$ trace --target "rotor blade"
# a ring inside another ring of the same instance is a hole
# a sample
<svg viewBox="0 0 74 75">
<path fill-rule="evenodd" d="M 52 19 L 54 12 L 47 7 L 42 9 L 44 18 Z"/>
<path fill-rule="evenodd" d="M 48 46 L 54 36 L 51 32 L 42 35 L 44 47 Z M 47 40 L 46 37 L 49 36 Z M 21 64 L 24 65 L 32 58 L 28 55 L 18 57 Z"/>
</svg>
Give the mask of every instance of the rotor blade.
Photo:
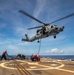
<svg viewBox="0 0 74 75">
<path fill-rule="evenodd" d="M 51 25 L 49 24 L 44 24 L 44 26 L 42 25 L 43 26 L 38 26 L 30 28 L 27 29 L 29 30 L 34 29 L 46 26 Z"/>
<path fill-rule="evenodd" d="M 74 16 L 74 13 L 72 13 L 68 15 L 57 20 L 50 23 L 51 24 L 59 21 L 70 17 L 73 16 Z"/>
<path fill-rule="evenodd" d="M 40 23 L 44 24 L 46 24 L 42 22 L 29 14 L 22 10 L 20 10 L 18 11 L 25 15 L 31 18 Z"/>
<path fill-rule="evenodd" d="M 28 28 L 28 30 L 34 29 L 42 27 L 43 26 L 38 26 L 36 27 Z"/>
</svg>

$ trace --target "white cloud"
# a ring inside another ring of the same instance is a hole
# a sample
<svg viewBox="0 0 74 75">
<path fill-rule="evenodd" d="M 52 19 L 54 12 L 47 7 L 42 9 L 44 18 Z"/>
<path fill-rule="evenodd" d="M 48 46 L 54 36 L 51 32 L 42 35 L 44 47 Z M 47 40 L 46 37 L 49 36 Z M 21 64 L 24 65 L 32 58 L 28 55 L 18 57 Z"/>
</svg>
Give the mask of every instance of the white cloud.
<svg viewBox="0 0 74 75">
<path fill-rule="evenodd" d="M 43 8 L 46 3 L 46 0 L 37 0 L 37 5 L 34 11 L 33 15 L 37 18 L 43 10 L 45 8 Z"/>
<path fill-rule="evenodd" d="M 54 48 L 49 50 L 45 49 L 40 51 L 40 54 L 45 55 L 57 55 L 64 54 L 64 50 L 61 50 L 57 48 Z"/>
<path fill-rule="evenodd" d="M 53 49 L 49 51 L 52 53 L 62 53 L 63 51 L 64 50 L 60 50 L 56 48 Z"/>
</svg>

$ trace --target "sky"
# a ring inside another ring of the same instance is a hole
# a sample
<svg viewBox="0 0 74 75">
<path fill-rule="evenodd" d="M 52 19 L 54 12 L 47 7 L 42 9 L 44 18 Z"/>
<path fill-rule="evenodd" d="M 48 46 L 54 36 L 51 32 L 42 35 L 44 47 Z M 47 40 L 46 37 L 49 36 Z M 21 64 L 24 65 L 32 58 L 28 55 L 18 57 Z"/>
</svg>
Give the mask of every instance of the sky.
<svg viewBox="0 0 74 75">
<path fill-rule="evenodd" d="M 8 50 L 7 51 L 9 55 L 17 55 L 19 53 L 27 55 L 32 54 L 37 54 L 39 49 L 39 43 L 36 42 L 38 41 L 30 42 L 24 42 L 20 40 L 23 38 L 25 38 L 25 34 L 27 33 L 29 37 L 30 38 L 36 34 L 36 30 L 38 29 L 31 30 L 27 30 L 27 28 L 34 27 L 34 26 L 38 26 L 43 25 L 34 20 L 20 13 L 19 14 L 19 10 L 23 10 L 27 12 L 31 15 L 43 22 L 45 23 L 49 23 L 56 20 L 69 14 L 74 13 L 74 0 L 0 0 L 0 56 L 4 50 Z M 65 26 L 64 31 L 60 33 L 57 36 L 55 40 L 53 37 L 53 36 L 48 37 L 41 40 L 41 46 L 39 54 L 44 55 L 74 55 L 74 16 L 73 15 L 72 17 L 62 20 L 58 22 L 52 24 L 56 24 L 58 26 Z"/>
</svg>

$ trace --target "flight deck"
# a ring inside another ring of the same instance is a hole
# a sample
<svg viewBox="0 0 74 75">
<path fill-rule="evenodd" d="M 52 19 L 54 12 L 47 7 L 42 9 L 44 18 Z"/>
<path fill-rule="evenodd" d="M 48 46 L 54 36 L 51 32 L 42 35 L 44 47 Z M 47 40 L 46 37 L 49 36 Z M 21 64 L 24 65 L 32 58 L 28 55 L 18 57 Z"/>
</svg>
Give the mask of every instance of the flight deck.
<svg viewBox="0 0 74 75">
<path fill-rule="evenodd" d="M 32 61 L 28 59 L 24 60 L 17 60 L 19 59 L 11 60 L 5 60 L 7 61 L 4 60 L 0 61 L 0 75 L 74 75 L 74 61 L 66 60 L 59 60 L 46 58 L 42 58 L 41 61 L 35 62 L 37 61 Z"/>
</svg>

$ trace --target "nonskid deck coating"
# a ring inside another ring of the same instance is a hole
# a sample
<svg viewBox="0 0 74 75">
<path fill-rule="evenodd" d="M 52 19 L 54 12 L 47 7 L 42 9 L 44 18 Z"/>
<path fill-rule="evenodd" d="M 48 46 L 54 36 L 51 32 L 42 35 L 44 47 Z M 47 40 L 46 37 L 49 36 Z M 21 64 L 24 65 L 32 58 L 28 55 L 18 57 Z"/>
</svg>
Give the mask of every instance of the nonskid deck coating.
<svg viewBox="0 0 74 75">
<path fill-rule="evenodd" d="M 29 60 L 15 60 L 18 62 L 24 67 L 25 67 L 25 69 L 29 71 L 32 75 L 74 75 L 74 61 L 70 61 L 66 60 L 67 61 L 63 60 L 58 60 L 60 61 L 57 60 L 43 59 L 39 62 L 33 62 Z M 14 60 L 11 60 L 7 61 L 9 60 L 6 61 L 2 60 L 4 61 L 0 61 L 0 75 L 21 75 L 18 70 L 17 71 L 16 64 L 14 62 Z M 68 65 L 71 64 L 73 65 Z"/>
</svg>

